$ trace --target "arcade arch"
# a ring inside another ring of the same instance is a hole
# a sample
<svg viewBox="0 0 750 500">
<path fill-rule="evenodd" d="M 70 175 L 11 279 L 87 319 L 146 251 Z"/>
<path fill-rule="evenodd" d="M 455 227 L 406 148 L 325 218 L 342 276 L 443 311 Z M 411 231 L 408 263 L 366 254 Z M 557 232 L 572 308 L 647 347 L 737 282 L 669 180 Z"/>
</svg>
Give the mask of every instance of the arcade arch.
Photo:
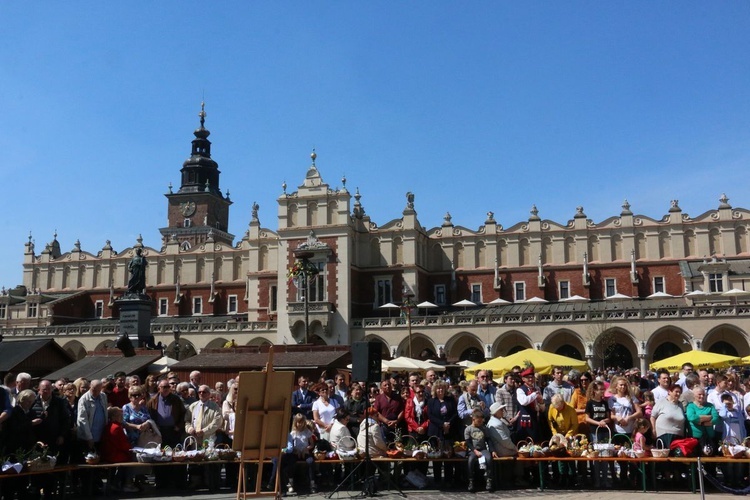
<svg viewBox="0 0 750 500">
<path fill-rule="evenodd" d="M 412 333 L 411 338 L 411 352 L 414 358 L 419 358 L 420 354 L 423 351 L 427 350 L 433 353 L 437 351 L 436 347 L 430 338 L 421 333 Z M 397 356 L 409 356 L 409 339 L 407 335 L 397 346 Z"/>
<path fill-rule="evenodd" d="M 205 347 L 205 348 L 210 349 L 214 349 L 223 348 L 224 346 L 228 341 L 227 339 L 221 337 L 217 337 L 209 342 Z"/>
<path fill-rule="evenodd" d="M 732 325 L 727 324 L 723 324 L 709 331 L 705 336 L 702 342 L 702 350 L 723 354 L 732 355 L 736 355 L 742 357 L 750 355 L 750 347 L 748 344 L 748 335 L 740 329 Z"/>
<path fill-rule="evenodd" d="M 459 361 L 468 360 L 478 362 L 482 362 L 485 360 L 484 347 L 479 338 L 473 333 L 464 331 L 457 334 L 452 337 L 446 342 L 445 351 L 447 356 L 453 358 L 459 358 Z M 476 353 L 477 349 L 481 359 L 473 359 L 478 357 Z"/>
<path fill-rule="evenodd" d="M 514 353 L 528 348 L 532 348 L 533 344 L 531 340 L 527 335 L 517 331 L 509 331 L 499 336 L 495 341 L 492 348 L 491 357 L 503 356 L 507 356 Z"/>
<path fill-rule="evenodd" d="M 672 326 L 666 326 L 654 332 L 650 337 L 647 343 L 647 351 L 650 355 L 649 364 L 655 362 L 691 349 L 690 339 L 693 337 L 683 330 Z"/>
<path fill-rule="evenodd" d="M 543 350 L 549 352 L 581 360 L 585 360 L 585 347 L 581 338 L 575 333 L 569 330 L 559 330 L 549 335 L 543 343 Z"/>
<path fill-rule="evenodd" d="M 66 343 L 62 348 L 69 353 L 76 361 L 82 359 L 87 355 L 87 351 L 84 345 L 80 342 L 76 340 L 73 340 Z"/>
</svg>

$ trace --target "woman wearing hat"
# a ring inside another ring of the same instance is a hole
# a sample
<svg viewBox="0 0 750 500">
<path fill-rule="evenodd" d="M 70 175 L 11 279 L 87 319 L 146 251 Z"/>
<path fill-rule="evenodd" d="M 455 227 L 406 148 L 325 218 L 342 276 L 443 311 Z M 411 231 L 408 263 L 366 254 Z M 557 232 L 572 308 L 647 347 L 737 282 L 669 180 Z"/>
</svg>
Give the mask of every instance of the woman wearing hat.
<svg viewBox="0 0 750 500">
<path fill-rule="evenodd" d="M 491 417 L 487 424 L 487 433 L 492 445 L 492 458 L 517 456 L 517 449 L 512 440 L 508 421 L 505 416 L 506 412 L 506 405 L 498 402 L 496 402 L 490 406 L 490 411 Z M 499 463 L 495 463 L 495 476 L 498 480 L 498 484 L 502 485 L 510 489 L 515 487 L 515 478 L 520 476 L 522 472 L 522 467 L 520 462 L 514 461 L 513 467 L 503 466 Z"/>
</svg>

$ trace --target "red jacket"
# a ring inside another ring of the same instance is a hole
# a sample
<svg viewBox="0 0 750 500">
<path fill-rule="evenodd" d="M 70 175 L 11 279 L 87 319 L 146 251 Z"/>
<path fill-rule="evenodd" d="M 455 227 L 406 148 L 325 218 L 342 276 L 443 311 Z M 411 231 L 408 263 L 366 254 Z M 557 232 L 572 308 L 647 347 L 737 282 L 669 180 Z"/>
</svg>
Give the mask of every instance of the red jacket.
<svg viewBox="0 0 750 500">
<path fill-rule="evenodd" d="M 106 428 L 101 438 L 101 458 L 103 463 L 113 463 L 130 462 L 134 460 L 130 451 L 131 446 L 126 436 L 124 427 L 121 423 L 115 422 L 110 422 Z"/>
<path fill-rule="evenodd" d="M 417 419 L 415 412 L 413 397 L 412 399 L 407 400 L 405 410 L 405 419 L 409 432 L 415 432 L 420 428 L 428 429 L 429 421 L 427 414 L 427 404 L 426 400 L 422 410 L 421 419 Z"/>
</svg>

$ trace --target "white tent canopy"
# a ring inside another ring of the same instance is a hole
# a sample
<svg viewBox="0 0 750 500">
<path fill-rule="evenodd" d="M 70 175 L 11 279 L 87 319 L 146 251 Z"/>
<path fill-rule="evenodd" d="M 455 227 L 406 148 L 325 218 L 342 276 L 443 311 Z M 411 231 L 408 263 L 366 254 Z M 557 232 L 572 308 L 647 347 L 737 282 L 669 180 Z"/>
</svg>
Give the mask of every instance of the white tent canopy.
<svg viewBox="0 0 750 500">
<path fill-rule="evenodd" d="M 501 298 L 497 298 L 488 303 L 491 305 L 508 305 L 512 303 Z"/>
<path fill-rule="evenodd" d="M 403 356 L 388 360 L 381 360 L 381 369 L 383 372 L 400 371 L 425 371 L 430 370 L 441 371 L 445 371 L 445 366 L 440 365 L 429 362 Z M 347 368 L 352 369 L 352 365 L 350 363 Z"/>
<path fill-rule="evenodd" d="M 163 356 L 148 366 L 148 372 L 156 374 L 157 373 L 165 373 L 169 371 L 169 366 L 176 364 L 178 360 L 165 356 Z"/>
<path fill-rule="evenodd" d="M 438 306 L 428 301 L 425 301 L 420 303 L 415 307 L 420 308 L 437 308 Z"/>
<path fill-rule="evenodd" d="M 671 298 L 675 297 L 671 295 L 664 292 L 656 292 L 646 297 L 648 299 L 663 299 Z"/>
<path fill-rule="evenodd" d="M 576 303 L 577 302 L 587 302 L 590 300 L 587 298 L 583 297 L 579 295 L 574 295 L 567 298 L 560 300 L 560 302 Z"/>
<path fill-rule="evenodd" d="M 453 304 L 451 305 L 458 307 L 475 307 L 477 304 L 473 302 L 466 299 L 464 299 L 460 301 Z"/>
<path fill-rule="evenodd" d="M 525 303 L 538 304 L 544 304 L 548 303 L 548 301 L 542 298 L 538 297 L 533 297 L 531 298 L 526 300 Z"/>
<path fill-rule="evenodd" d="M 606 297 L 605 296 L 605 300 L 610 301 L 632 300 L 632 297 L 620 293 L 616 293 L 610 296 Z"/>
</svg>

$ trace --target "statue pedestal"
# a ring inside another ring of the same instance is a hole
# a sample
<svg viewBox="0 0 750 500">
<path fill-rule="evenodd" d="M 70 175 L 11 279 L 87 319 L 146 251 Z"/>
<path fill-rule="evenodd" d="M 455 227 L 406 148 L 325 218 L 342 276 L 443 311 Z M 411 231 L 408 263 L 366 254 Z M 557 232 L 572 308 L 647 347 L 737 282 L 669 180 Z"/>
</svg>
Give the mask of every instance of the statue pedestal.
<svg viewBox="0 0 750 500">
<path fill-rule="evenodd" d="M 138 340 L 137 346 L 142 347 L 153 346 L 153 338 L 150 328 L 151 323 L 153 302 L 148 296 L 139 294 L 127 294 L 122 298 L 115 300 L 115 306 L 119 311 L 119 328 L 120 334 L 125 336 L 132 340 Z"/>
</svg>

